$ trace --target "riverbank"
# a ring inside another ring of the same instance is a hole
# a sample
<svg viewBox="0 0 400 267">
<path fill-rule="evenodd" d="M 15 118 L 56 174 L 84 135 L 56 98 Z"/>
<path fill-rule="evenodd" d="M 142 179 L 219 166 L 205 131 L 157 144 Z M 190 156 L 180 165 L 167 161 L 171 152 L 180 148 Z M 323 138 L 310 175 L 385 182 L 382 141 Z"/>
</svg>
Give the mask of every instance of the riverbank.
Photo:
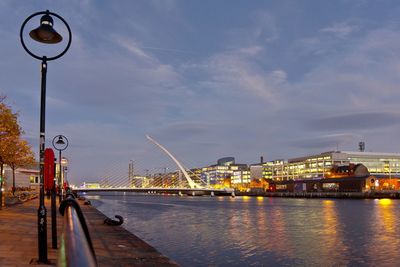
<svg viewBox="0 0 400 267">
<path fill-rule="evenodd" d="M 81 207 L 86 219 L 96 255 L 98 266 L 169 266 L 178 266 L 176 263 L 164 256 L 151 246 L 127 230 L 120 226 L 111 226 L 103 223 L 107 217 L 97 209 L 90 205 L 83 205 L 83 201 L 80 202 Z"/>
<path fill-rule="evenodd" d="M 88 205 L 83 205 L 83 201 L 79 202 L 86 219 L 96 255 L 98 266 L 177 266 L 177 264 L 161 254 L 155 249 L 143 241 L 120 226 L 111 226 L 104 224 L 105 215 L 93 207 Z M 35 199 L 23 203 L 3 207 L 0 211 L 0 266 L 37 266 L 36 261 L 38 257 L 37 240 L 37 211 L 39 200 Z M 45 203 L 47 210 L 47 228 L 48 252 L 49 266 L 56 266 L 58 250 L 51 248 L 51 209 L 50 202 L 46 198 Z M 63 223 L 63 218 L 57 211 L 57 224 L 58 248 L 60 244 L 60 239 Z"/>
<path fill-rule="evenodd" d="M 380 199 L 384 198 L 395 199 L 400 199 L 400 191 L 370 191 L 368 192 L 264 192 L 260 193 L 242 192 L 236 192 L 236 196 L 251 196 L 276 197 L 299 198 L 335 198 L 358 199 Z"/>
</svg>

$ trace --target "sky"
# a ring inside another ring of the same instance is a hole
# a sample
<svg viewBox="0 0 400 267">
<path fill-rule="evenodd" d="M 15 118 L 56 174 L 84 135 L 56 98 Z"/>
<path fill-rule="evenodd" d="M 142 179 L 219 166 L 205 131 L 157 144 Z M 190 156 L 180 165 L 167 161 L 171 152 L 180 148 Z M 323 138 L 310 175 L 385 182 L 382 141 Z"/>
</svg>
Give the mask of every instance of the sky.
<svg viewBox="0 0 400 267">
<path fill-rule="evenodd" d="M 23 21 L 33 13 L 47 9 L 60 15 L 67 21 L 72 31 L 72 45 L 64 56 L 48 63 L 46 110 L 46 144 L 49 148 L 54 135 L 64 134 L 70 142 L 63 155 L 69 159 L 69 178 L 72 183 L 98 180 L 106 173 L 122 171 L 127 174 L 129 161 L 134 161 L 137 175 L 147 169 L 156 171 L 175 164 L 165 154 L 146 139 L 147 133 L 168 149 L 188 168 L 208 166 L 221 157 L 234 156 L 237 163 L 258 163 L 261 155 L 266 160 L 285 159 L 335 150 L 357 151 L 359 141 L 366 142 L 366 151 L 381 152 L 400 152 L 400 2 L 396 0 L 304 0 L 238 1 L 220 0 L 145 0 L 97 1 L 91 0 L 45 1 L 24 1 L 2 0 L 0 4 L 0 94 L 5 94 L 9 105 L 20 114 L 19 119 L 27 139 L 38 152 L 40 96 L 40 61 L 29 56 L 20 45 L 19 33 Z M 36 17 L 25 26 L 24 39 L 30 48 L 41 56 L 55 55 L 64 49 L 68 35 L 63 23 L 55 18 L 55 27 L 65 38 L 60 45 L 41 45 L 29 40 L 28 32 L 38 26 L 40 17 Z"/>
</svg>

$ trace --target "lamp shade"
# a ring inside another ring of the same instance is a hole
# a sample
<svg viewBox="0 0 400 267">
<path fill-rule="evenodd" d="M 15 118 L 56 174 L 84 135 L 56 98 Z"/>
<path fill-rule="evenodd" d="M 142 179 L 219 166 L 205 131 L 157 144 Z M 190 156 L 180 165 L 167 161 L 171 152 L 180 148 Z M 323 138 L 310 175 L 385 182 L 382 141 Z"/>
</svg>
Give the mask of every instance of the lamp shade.
<svg viewBox="0 0 400 267">
<path fill-rule="evenodd" d="M 56 144 L 62 145 L 66 144 L 65 143 L 62 136 L 59 136 L 57 142 L 56 140 Z"/>
<path fill-rule="evenodd" d="M 54 44 L 58 43 L 62 41 L 62 36 L 58 33 L 56 31 L 53 27 L 54 22 L 52 18 L 49 14 L 44 14 L 41 18 L 39 27 L 31 31 L 29 34 L 32 39 L 39 42 L 49 44 Z"/>
</svg>

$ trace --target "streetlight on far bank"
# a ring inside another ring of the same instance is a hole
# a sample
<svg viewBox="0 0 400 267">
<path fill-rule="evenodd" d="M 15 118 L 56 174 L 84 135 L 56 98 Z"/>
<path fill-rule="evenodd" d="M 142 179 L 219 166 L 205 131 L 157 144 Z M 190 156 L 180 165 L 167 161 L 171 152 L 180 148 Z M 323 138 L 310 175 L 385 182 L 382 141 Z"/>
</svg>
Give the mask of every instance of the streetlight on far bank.
<svg viewBox="0 0 400 267">
<path fill-rule="evenodd" d="M 44 203 L 44 162 L 45 140 L 45 120 L 46 86 L 47 66 L 47 62 L 59 58 L 65 54 L 69 48 L 72 40 L 72 34 L 69 26 L 63 18 L 57 14 L 47 10 L 34 13 L 24 20 L 20 30 L 20 41 L 25 51 L 32 57 L 41 61 L 41 86 L 40 109 L 40 131 L 39 144 L 40 166 L 40 173 L 39 177 L 40 189 L 38 215 L 38 262 L 43 263 L 48 263 L 47 250 L 47 212 Z M 54 23 L 53 17 L 57 18 L 64 24 L 68 31 L 68 41 L 65 48 L 59 54 L 50 57 L 44 56 L 40 56 L 31 51 L 26 45 L 24 39 L 24 29 L 29 20 L 41 15 L 40 23 L 39 27 L 30 31 L 29 36 L 36 41 L 43 44 L 57 44 L 61 42 L 63 38 L 53 27 Z"/>
</svg>

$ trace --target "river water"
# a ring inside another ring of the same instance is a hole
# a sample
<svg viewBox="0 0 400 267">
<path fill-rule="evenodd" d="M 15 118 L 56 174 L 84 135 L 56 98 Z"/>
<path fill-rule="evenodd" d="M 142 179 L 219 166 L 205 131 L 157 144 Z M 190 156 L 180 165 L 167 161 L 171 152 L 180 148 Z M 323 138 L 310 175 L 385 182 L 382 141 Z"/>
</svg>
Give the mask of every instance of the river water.
<svg viewBox="0 0 400 267">
<path fill-rule="evenodd" d="M 117 214 L 125 218 L 124 227 L 182 266 L 400 266 L 400 201 L 387 199 L 377 200 L 267 198 L 261 197 L 185 197 L 162 195 L 141 195 L 132 193 L 121 195 L 103 195 L 89 196 L 93 205 L 112 219 Z"/>
</svg>

